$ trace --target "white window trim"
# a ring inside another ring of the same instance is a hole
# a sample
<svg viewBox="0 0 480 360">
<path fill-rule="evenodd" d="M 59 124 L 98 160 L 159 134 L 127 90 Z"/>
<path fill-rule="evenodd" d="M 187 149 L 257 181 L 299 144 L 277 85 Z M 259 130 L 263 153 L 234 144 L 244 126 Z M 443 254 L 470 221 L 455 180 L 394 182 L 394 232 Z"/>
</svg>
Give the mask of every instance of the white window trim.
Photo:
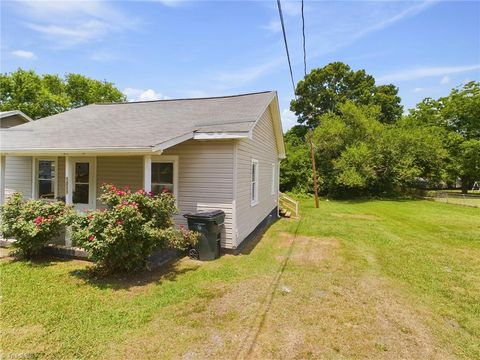
<svg viewBox="0 0 480 360">
<path fill-rule="evenodd" d="M 271 195 L 274 196 L 275 194 L 276 187 L 275 186 L 276 180 L 275 182 L 276 174 L 276 167 L 275 163 L 272 163 L 271 184 Z"/>
<path fill-rule="evenodd" d="M 259 184 L 259 161 L 255 159 L 252 159 L 252 165 L 250 173 L 250 183 L 251 201 L 251 205 L 252 207 L 258 204 L 259 202 L 258 195 L 259 197 L 259 188 L 258 190 Z M 256 166 L 255 178 L 256 179 L 252 180 L 252 171 L 254 163 Z M 255 185 L 256 184 L 254 193 L 252 193 L 252 185 L 255 181 Z"/>
<path fill-rule="evenodd" d="M 162 155 L 158 156 L 151 156 L 151 160 L 146 162 L 146 164 L 150 162 L 150 171 L 144 172 L 146 177 L 148 172 L 150 189 L 144 189 L 147 191 L 151 191 L 151 164 L 156 163 L 173 163 L 173 183 L 174 189 L 173 193 L 176 203 L 176 207 L 178 204 L 178 186 L 179 170 L 178 172 L 179 166 L 179 155 Z M 147 181 L 144 182 L 147 183 Z"/>
<path fill-rule="evenodd" d="M 59 178 L 58 163 L 58 157 L 33 157 L 32 166 L 32 199 L 39 199 L 39 194 L 38 196 L 39 191 L 38 180 L 39 175 L 38 166 L 39 161 L 43 160 L 48 161 L 53 161 L 55 167 L 54 190 L 54 200 L 48 199 L 42 199 L 49 201 L 55 201 L 58 196 L 58 182 Z"/>
<path fill-rule="evenodd" d="M 71 166 L 70 172 L 71 176 L 71 182 L 72 204 L 79 206 L 82 206 L 91 210 L 93 210 L 96 208 L 97 194 L 97 157 L 71 157 L 69 160 L 69 166 Z M 75 186 L 75 169 L 74 164 L 77 162 L 88 162 L 92 165 L 89 171 L 92 174 L 89 174 L 91 183 L 89 187 L 89 204 L 77 204 L 73 203 L 73 189 Z"/>
</svg>

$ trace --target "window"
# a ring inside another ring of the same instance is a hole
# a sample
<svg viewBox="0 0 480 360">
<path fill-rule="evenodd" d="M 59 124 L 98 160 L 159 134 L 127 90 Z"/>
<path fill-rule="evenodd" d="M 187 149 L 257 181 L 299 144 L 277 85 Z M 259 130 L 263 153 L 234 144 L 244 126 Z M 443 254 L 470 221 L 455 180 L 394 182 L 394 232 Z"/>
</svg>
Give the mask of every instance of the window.
<svg viewBox="0 0 480 360">
<path fill-rule="evenodd" d="M 174 166 L 174 162 L 152 162 L 151 181 L 151 189 L 153 193 L 158 194 L 167 191 L 175 195 L 175 187 Z"/>
<path fill-rule="evenodd" d="M 258 204 L 258 160 L 252 159 L 251 176 L 251 206 Z"/>
<path fill-rule="evenodd" d="M 42 199 L 49 199 L 54 200 L 56 195 L 56 160 L 52 159 L 38 159 L 36 162 L 36 166 L 35 170 L 36 174 L 36 197 Z"/>
<path fill-rule="evenodd" d="M 75 162 L 74 172 L 75 170 L 74 178 L 74 182 L 73 203 L 78 204 L 88 204 L 90 199 L 89 195 L 90 175 L 90 162 Z"/>
<path fill-rule="evenodd" d="M 271 183 L 271 195 L 275 195 L 275 186 L 276 170 L 275 163 L 272 163 Z"/>
</svg>

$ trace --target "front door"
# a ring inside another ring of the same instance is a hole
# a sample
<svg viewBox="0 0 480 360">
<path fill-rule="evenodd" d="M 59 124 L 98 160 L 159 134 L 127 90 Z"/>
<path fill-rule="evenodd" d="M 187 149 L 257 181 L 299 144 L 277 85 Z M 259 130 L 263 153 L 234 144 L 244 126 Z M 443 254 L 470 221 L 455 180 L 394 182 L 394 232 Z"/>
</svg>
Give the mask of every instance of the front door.
<svg viewBox="0 0 480 360">
<path fill-rule="evenodd" d="M 73 203 L 76 209 L 81 211 L 90 209 L 91 210 L 95 209 L 96 194 L 95 183 L 95 158 L 74 158 L 73 161 Z"/>
</svg>

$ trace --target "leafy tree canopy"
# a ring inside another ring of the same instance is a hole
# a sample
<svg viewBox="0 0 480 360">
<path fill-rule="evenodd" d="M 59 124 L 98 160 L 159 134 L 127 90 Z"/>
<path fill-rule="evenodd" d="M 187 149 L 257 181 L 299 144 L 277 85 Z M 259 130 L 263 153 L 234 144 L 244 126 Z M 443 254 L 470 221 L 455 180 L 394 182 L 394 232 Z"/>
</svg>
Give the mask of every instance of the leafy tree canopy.
<svg viewBox="0 0 480 360">
<path fill-rule="evenodd" d="M 393 123 L 401 117 L 403 111 L 398 94 L 398 90 L 393 84 L 376 86 L 374 78 L 363 70 L 354 71 L 347 65 L 341 62 L 333 62 L 321 68 L 312 70 L 304 79 L 299 82 L 296 88 L 297 99 L 291 101 L 291 109 L 299 117 L 298 122 L 314 129 L 319 123 L 319 117 L 329 112 L 340 114 L 340 104 L 350 101 L 358 105 L 376 105 L 380 108 L 379 119 L 381 123 Z"/>
<path fill-rule="evenodd" d="M 18 70 L 11 73 L 0 74 L 0 111 L 16 110 L 20 110 L 32 118 L 36 119 L 56 114 L 77 107 L 100 102 L 120 102 L 126 100 L 125 95 L 111 83 L 106 81 L 100 81 L 89 78 L 79 74 L 68 74 L 63 78 L 54 74 L 39 75 L 32 70 L 24 70 L 20 68 Z"/>
<path fill-rule="evenodd" d="M 463 86 L 453 89 L 449 95 L 436 100 L 429 98 L 425 99 L 402 120 L 403 124 L 410 127 L 424 127 L 439 133 L 444 147 L 449 155 L 444 167 L 449 174 L 449 182 L 454 183 L 458 177 L 462 180 L 462 189 L 465 193 L 472 186 L 473 182 L 480 179 L 480 168 L 479 164 L 480 150 L 480 82 L 471 81 Z"/>
</svg>

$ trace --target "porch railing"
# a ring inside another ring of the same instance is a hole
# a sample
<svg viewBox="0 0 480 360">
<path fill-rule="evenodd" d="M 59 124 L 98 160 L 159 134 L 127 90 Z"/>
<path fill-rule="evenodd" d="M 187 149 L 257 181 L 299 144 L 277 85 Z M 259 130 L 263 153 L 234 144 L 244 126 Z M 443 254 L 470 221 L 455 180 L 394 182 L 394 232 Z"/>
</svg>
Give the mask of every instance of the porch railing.
<svg viewBox="0 0 480 360">
<path fill-rule="evenodd" d="M 297 217 L 299 216 L 299 202 L 295 200 L 283 193 L 279 193 L 279 203 L 280 207 L 282 207 L 294 213 L 294 216 Z"/>
</svg>

